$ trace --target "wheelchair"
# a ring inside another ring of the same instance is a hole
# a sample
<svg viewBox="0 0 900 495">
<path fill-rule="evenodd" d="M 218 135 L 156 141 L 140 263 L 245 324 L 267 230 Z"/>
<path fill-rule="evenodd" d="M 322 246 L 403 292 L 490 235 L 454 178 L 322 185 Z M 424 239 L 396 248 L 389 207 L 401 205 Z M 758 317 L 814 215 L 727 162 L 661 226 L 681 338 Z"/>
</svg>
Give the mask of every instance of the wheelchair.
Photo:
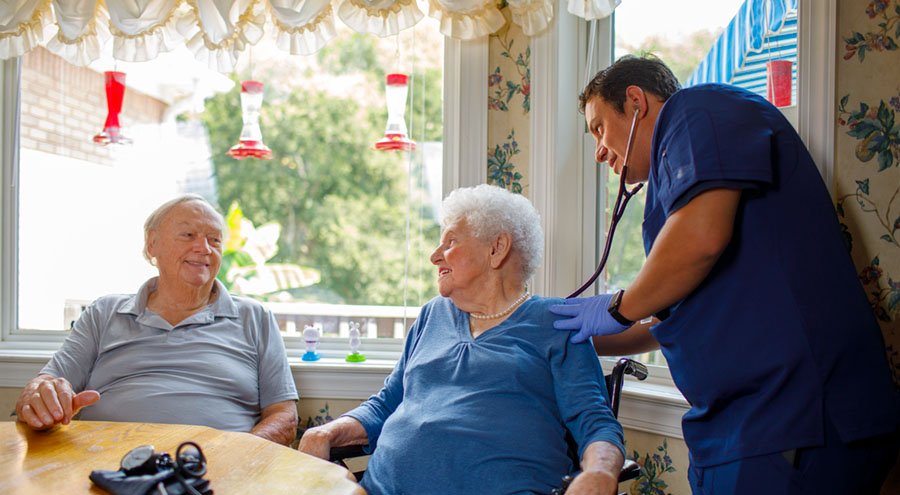
<svg viewBox="0 0 900 495">
<path fill-rule="evenodd" d="M 614 416 L 617 417 L 625 375 L 632 375 L 638 380 L 645 380 L 648 375 L 648 368 L 640 362 L 627 358 L 619 358 L 611 373 L 605 376 L 606 385 L 609 395 L 610 408 Z M 330 451 L 330 461 L 350 470 L 345 460 L 370 455 L 365 452 L 367 445 L 350 445 L 352 446 L 332 447 Z M 553 490 L 550 495 L 563 495 L 569 485 L 574 479 L 579 469 L 580 461 L 577 456 L 577 447 L 571 437 L 567 433 L 567 442 L 569 446 L 569 455 L 576 469 L 575 473 L 563 477 L 561 487 Z M 626 459 L 618 479 L 619 483 L 637 478 L 640 474 L 641 466 L 634 461 Z M 365 473 L 365 470 L 353 472 L 357 480 L 361 480 Z"/>
</svg>

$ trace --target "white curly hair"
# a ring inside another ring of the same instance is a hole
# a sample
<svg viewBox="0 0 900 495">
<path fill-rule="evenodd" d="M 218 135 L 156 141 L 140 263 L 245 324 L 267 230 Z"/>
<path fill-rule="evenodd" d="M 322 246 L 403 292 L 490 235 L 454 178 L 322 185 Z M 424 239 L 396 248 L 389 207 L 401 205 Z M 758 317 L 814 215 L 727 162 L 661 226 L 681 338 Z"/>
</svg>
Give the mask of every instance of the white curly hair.
<svg viewBox="0 0 900 495">
<path fill-rule="evenodd" d="M 512 239 L 511 251 L 519 254 L 521 260 L 523 280 L 528 280 L 542 263 L 544 238 L 539 214 L 529 200 L 520 194 L 515 194 L 501 187 L 485 184 L 476 186 L 456 189 L 445 198 L 441 207 L 441 220 L 442 230 L 456 222 L 464 219 L 476 238 L 486 241 L 492 240 L 503 231 L 509 233 Z"/>
</svg>

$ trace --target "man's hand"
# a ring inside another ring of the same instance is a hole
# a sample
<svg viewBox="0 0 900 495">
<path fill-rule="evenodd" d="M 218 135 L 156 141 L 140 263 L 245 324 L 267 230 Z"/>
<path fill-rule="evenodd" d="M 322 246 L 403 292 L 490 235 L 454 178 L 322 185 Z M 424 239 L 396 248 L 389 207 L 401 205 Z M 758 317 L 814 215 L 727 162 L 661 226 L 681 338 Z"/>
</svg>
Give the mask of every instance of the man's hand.
<svg viewBox="0 0 900 495">
<path fill-rule="evenodd" d="M 93 404 L 100 400 L 100 394 L 93 390 L 88 390 L 75 394 L 69 382 L 64 378 L 57 378 L 50 375 L 40 375 L 30 381 L 23 390 L 16 404 L 17 419 L 34 429 L 40 430 L 49 428 L 60 423 L 68 425 L 74 415 L 82 408 Z"/>
<path fill-rule="evenodd" d="M 614 495 L 617 493 L 618 485 L 617 479 L 611 478 L 608 474 L 599 472 L 581 472 L 573 481 L 566 490 L 566 495 Z"/>
<path fill-rule="evenodd" d="M 549 309 L 552 313 L 563 316 L 568 316 L 572 318 L 554 321 L 554 329 L 568 331 L 579 330 L 570 339 L 572 343 L 582 343 L 592 336 L 604 336 L 618 334 L 630 327 L 623 325 L 614 319 L 607 309 L 614 294 L 601 294 L 594 297 L 569 299 L 565 300 L 564 304 L 552 305 Z"/>
</svg>

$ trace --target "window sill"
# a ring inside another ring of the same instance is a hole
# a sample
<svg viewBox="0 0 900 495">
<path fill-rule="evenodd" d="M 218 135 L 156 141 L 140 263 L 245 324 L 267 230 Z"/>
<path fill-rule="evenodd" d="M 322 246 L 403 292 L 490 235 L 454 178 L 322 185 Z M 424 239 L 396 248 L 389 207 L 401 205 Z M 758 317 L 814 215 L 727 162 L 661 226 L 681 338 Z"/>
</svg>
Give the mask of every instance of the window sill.
<svg viewBox="0 0 900 495">
<path fill-rule="evenodd" d="M 288 358 L 301 398 L 364 400 L 379 390 L 394 366 L 394 361 L 387 359 L 370 359 L 362 363 L 348 363 L 339 358 L 324 357 L 317 362 L 308 362 L 295 358 Z M 682 439 L 681 431 L 681 416 L 690 408 L 678 390 L 667 384 L 638 382 L 628 378 L 620 405 L 619 419 L 625 428 Z M 0 350 L 0 387 L 20 388 L 38 373 L 52 355 L 54 351 L 18 350 Z"/>
</svg>

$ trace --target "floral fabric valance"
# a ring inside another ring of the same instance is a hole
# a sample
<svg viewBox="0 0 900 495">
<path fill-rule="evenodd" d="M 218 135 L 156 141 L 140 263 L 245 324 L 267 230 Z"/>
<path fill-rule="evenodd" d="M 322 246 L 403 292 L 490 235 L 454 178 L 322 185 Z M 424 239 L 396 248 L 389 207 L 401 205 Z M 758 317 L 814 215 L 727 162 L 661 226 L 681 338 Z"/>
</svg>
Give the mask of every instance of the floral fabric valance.
<svg viewBox="0 0 900 495">
<path fill-rule="evenodd" d="M 383 37 L 393 35 L 416 24 L 424 15 L 413 0 L 0 0 L 0 60 L 20 56 L 40 44 L 74 64 L 86 65 L 99 57 L 102 45 L 112 38 L 114 59 L 133 62 L 146 61 L 183 43 L 210 68 L 225 72 L 232 71 L 241 52 L 261 39 L 267 30 L 274 36 L 278 47 L 292 54 L 311 54 L 323 47 L 335 36 L 335 16 L 355 31 Z M 428 0 L 429 15 L 439 20 L 441 32 L 450 38 L 473 39 L 496 32 L 505 22 L 497 0 Z M 521 26 L 526 35 L 538 35 L 549 26 L 554 14 L 554 0 L 508 0 L 512 21 Z M 591 20 L 610 14 L 620 0 L 569 0 L 569 11 Z"/>
</svg>

